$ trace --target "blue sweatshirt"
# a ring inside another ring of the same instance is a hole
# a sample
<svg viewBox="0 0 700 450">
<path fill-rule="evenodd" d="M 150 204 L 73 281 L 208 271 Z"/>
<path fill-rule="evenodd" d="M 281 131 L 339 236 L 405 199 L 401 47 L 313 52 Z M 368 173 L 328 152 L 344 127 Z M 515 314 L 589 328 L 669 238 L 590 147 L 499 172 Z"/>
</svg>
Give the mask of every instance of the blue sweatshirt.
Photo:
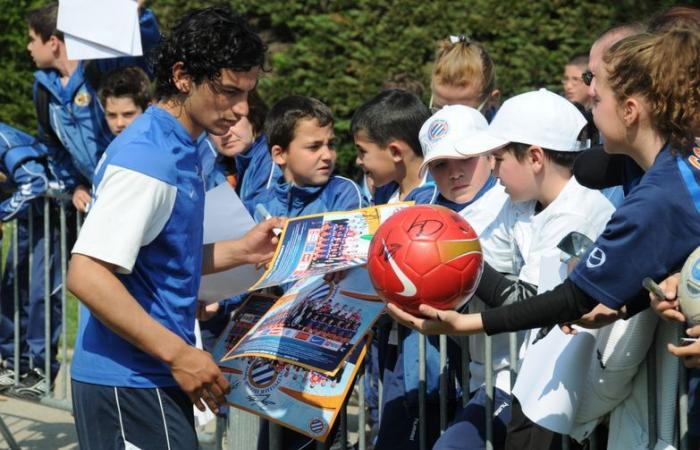
<svg viewBox="0 0 700 450">
<path fill-rule="evenodd" d="M 367 206 L 368 202 L 361 193 L 360 189 L 352 180 L 339 176 L 332 176 L 327 183 L 321 186 L 295 186 L 287 183 L 283 176 L 278 176 L 267 190 L 263 192 L 250 202 L 251 213 L 258 222 L 264 219 L 257 212 L 255 208 L 258 204 L 262 204 L 272 216 L 298 217 L 304 215 L 334 211 L 352 210 Z"/>
<path fill-rule="evenodd" d="M 93 174 L 99 160 L 107 146 L 114 137 L 110 131 L 105 120 L 103 107 L 97 99 L 96 89 L 87 82 L 85 74 L 85 62 L 80 62 L 78 67 L 70 77 L 66 85 L 62 86 L 60 73 L 54 69 L 43 69 L 36 71 L 33 92 L 34 103 L 38 105 L 38 90 L 40 85 L 49 92 L 49 121 L 54 132 L 65 149 L 48 147 L 49 156 L 62 168 L 62 175 L 67 186 L 72 187 L 78 184 L 91 184 Z M 145 10 L 140 16 L 141 36 L 145 56 L 160 41 L 160 35 L 155 17 L 149 10 Z M 99 72 L 104 73 L 118 68 L 136 65 L 146 69 L 145 59 L 132 57 L 95 60 Z M 39 141 L 48 142 L 46 137 L 48 132 L 39 125 Z"/>
<path fill-rule="evenodd" d="M 12 195 L 0 203 L 0 222 L 8 221 L 23 213 L 30 205 L 29 201 L 44 194 L 49 186 L 49 179 L 47 167 L 47 156 L 45 147 L 40 144 L 31 136 L 5 124 L 0 122 L 0 171 L 7 176 L 8 180 L 14 188 Z"/>
</svg>

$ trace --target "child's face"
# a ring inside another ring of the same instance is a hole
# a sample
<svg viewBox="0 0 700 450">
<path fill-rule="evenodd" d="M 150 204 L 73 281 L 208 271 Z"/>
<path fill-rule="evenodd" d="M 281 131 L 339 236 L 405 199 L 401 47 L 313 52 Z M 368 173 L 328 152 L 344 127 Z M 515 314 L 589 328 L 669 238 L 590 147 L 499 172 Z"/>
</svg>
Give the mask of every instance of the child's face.
<svg viewBox="0 0 700 450">
<path fill-rule="evenodd" d="M 272 151 L 276 163 L 283 167 L 285 179 L 299 186 L 319 186 L 327 183 L 334 169 L 336 158 L 335 139 L 332 124 L 321 127 L 316 119 L 302 119 L 296 124 L 294 137 L 286 150 Z"/>
<path fill-rule="evenodd" d="M 504 149 L 498 149 L 493 152 L 494 168 L 493 173 L 501 182 L 512 200 L 516 202 L 520 202 L 533 200 L 537 198 L 537 186 L 532 168 L 530 165 L 527 156 L 523 161 L 519 161 L 514 154 Z"/>
<path fill-rule="evenodd" d="M 627 133 L 620 112 L 618 101 L 608 82 L 607 72 L 605 66 L 601 65 L 596 74 L 596 83 L 594 87 L 593 108 L 593 116 L 595 124 L 604 139 L 604 147 L 607 153 L 619 153 L 624 151 L 625 137 Z"/>
<path fill-rule="evenodd" d="M 389 149 L 381 147 L 369 139 L 367 135 L 363 132 L 359 132 L 354 135 L 354 140 L 357 150 L 356 164 L 363 170 L 373 187 L 381 187 L 395 180 L 396 174 L 395 162 Z"/>
<path fill-rule="evenodd" d="M 582 80 L 583 69 L 581 67 L 573 65 L 567 65 L 566 64 L 562 81 L 565 96 L 569 101 L 578 103 L 585 106 L 589 105 L 590 99 L 588 92 L 588 87 Z"/>
<path fill-rule="evenodd" d="M 491 172 L 489 159 L 485 156 L 479 156 L 463 159 L 439 159 L 430 162 L 429 169 L 441 194 L 448 200 L 457 203 L 465 203 L 472 200 L 486 182 Z"/>
<path fill-rule="evenodd" d="M 111 132 L 115 135 L 119 134 L 139 116 L 143 113 L 142 108 L 136 105 L 131 97 L 106 97 L 104 108 L 106 121 Z"/>
<path fill-rule="evenodd" d="M 242 117 L 234 126 L 230 127 L 228 132 L 222 136 L 210 136 L 216 147 L 219 154 L 229 157 L 233 157 L 245 151 L 251 147 L 255 139 L 252 125 L 247 117 Z"/>
<path fill-rule="evenodd" d="M 33 29 L 29 28 L 29 40 L 27 48 L 36 65 L 40 69 L 51 68 L 55 59 L 54 54 L 55 41 L 57 41 L 57 38 L 53 37 L 43 43 L 41 36 L 36 33 Z"/>
</svg>

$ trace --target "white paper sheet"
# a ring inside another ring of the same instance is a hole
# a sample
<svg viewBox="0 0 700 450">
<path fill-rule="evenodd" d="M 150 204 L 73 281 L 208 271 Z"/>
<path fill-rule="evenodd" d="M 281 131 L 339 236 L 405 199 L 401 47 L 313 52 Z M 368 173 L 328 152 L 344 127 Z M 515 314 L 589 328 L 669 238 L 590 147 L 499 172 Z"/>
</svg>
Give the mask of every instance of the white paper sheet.
<svg viewBox="0 0 700 450">
<path fill-rule="evenodd" d="M 554 327 L 546 337 L 533 344 L 531 339 L 514 387 L 513 392 L 520 402 L 524 414 L 531 420 L 539 425 L 556 432 L 566 434 L 570 432 L 578 406 L 580 391 L 585 381 L 592 357 L 595 353 L 597 330 L 578 328 L 578 334 L 574 336 L 566 335 L 558 327 Z M 539 293 L 550 290 L 566 278 L 566 266 L 555 256 L 548 256 L 541 259 Z"/>
<path fill-rule="evenodd" d="M 256 224 L 229 183 L 224 183 L 207 192 L 205 200 L 204 227 L 204 244 L 230 239 L 236 239 L 242 236 Z M 257 270 L 253 265 L 248 264 L 222 272 L 203 276 L 201 282 L 199 293 L 199 299 L 208 303 L 214 303 L 245 291 L 262 275 L 263 269 Z"/>
<path fill-rule="evenodd" d="M 195 426 L 198 428 L 203 427 L 212 420 L 216 417 L 209 407 L 206 402 L 202 402 L 205 407 L 205 411 L 200 411 L 197 407 L 193 405 L 193 408 L 195 420 Z M 195 320 L 195 336 L 196 340 L 195 344 L 196 348 L 203 350 L 203 344 L 201 336 L 201 331 L 199 321 Z"/>
<path fill-rule="evenodd" d="M 74 60 L 81 60 L 105 58 L 123 56 L 139 56 L 143 54 L 142 50 L 138 12 L 138 5 L 135 0 L 60 0 L 57 22 L 57 28 L 64 33 L 68 58 Z"/>
</svg>

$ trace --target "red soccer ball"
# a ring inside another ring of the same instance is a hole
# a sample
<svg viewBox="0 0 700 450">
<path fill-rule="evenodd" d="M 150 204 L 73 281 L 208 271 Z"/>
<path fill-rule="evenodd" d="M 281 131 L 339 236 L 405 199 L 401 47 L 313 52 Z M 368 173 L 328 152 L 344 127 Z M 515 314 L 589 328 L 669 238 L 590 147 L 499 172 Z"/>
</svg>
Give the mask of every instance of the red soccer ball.
<svg viewBox="0 0 700 450">
<path fill-rule="evenodd" d="M 459 308 L 467 302 L 476 290 L 483 268 L 483 257 L 477 234 L 462 216 L 444 207 L 432 205 L 418 205 L 409 207 L 394 214 L 379 227 L 370 244 L 367 268 L 374 287 L 385 302 L 392 303 L 412 314 L 419 315 L 418 308 L 419 304 L 426 304 L 442 310 Z"/>
</svg>

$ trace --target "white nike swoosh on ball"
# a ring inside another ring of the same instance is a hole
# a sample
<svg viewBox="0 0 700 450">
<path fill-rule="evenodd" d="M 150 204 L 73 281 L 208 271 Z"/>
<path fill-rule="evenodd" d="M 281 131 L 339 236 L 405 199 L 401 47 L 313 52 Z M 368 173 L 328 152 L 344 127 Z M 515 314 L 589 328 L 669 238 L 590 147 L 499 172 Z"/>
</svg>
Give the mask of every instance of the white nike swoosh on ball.
<svg viewBox="0 0 700 450">
<path fill-rule="evenodd" d="M 403 287 L 403 291 L 396 294 L 404 296 L 411 297 L 416 295 L 417 291 L 416 287 L 412 281 L 402 272 L 398 265 L 394 260 L 386 245 L 386 241 L 383 241 L 384 250 L 388 261 L 395 274 L 401 283 Z"/>
</svg>

